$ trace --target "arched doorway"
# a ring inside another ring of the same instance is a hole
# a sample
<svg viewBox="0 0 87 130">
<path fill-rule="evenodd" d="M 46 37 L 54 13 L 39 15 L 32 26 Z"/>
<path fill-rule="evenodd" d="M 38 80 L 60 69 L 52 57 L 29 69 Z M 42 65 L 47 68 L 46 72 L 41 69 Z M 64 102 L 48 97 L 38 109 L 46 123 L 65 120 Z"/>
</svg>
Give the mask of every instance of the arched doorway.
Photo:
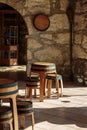
<svg viewBox="0 0 87 130">
<path fill-rule="evenodd" d="M 27 51 L 26 47 L 27 49 L 27 41 L 25 37 L 28 33 L 27 28 L 25 22 L 23 18 L 17 11 L 18 10 L 13 9 L 12 7 L 2 3 L 0 3 L 0 15 L 1 13 L 0 18 L 0 49 L 1 47 L 0 52 L 0 71 L 9 72 L 10 69 L 12 72 L 16 71 L 14 72 L 18 73 L 18 71 L 22 71 L 22 67 L 24 72 L 25 70 L 26 72 L 26 64 L 27 60 L 26 55 Z M 11 73 L 10 77 L 12 78 L 13 73 L 12 75 Z M 6 73 L 5 76 L 7 76 Z"/>
</svg>

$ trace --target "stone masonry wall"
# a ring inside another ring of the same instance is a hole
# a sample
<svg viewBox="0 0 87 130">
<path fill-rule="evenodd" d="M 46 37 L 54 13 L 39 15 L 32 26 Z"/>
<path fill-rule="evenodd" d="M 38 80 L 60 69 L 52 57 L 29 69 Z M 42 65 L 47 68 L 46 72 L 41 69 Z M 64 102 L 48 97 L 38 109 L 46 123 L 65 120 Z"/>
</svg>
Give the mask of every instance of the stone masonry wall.
<svg viewBox="0 0 87 130">
<path fill-rule="evenodd" d="M 56 64 L 58 73 L 62 74 L 64 77 L 68 77 L 69 79 L 70 71 L 70 34 L 68 16 L 67 18 L 66 10 L 69 3 L 69 0 L 13 0 L 15 1 L 7 0 L 0 0 L 0 2 L 4 3 L 11 6 L 19 12 L 25 21 L 26 25 L 27 25 L 28 31 L 29 34 L 26 36 L 27 40 L 27 72 L 29 72 L 30 66 L 31 63 L 35 61 L 44 61 L 53 62 Z M 78 82 L 79 84 L 83 84 L 87 85 L 87 0 L 76 0 L 75 19 L 74 25 L 73 28 L 73 47 L 72 56 L 73 54 L 72 60 L 73 58 L 72 67 L 74 68 L 72 68 L 74 79 L 74 81 Z M 45 31 L 38 31 L 33 25 L 33 19 L 36 14 L 40 14 L 38 13 L 42 13 L 47 14 L 50 20 L 50 24 L 49 28 Z"/>
<path fill-rule="evenodd" d="M 78 0 L 76 4 L 75 18 L 74 33 L 75 31 L 73 50 L 73 69 L 74 77 L 77 83 L 78 82 L 79 84 L 83 84 L 87 85 L 87 0 L 78 1 L 80 0 Z"/>
</svg>

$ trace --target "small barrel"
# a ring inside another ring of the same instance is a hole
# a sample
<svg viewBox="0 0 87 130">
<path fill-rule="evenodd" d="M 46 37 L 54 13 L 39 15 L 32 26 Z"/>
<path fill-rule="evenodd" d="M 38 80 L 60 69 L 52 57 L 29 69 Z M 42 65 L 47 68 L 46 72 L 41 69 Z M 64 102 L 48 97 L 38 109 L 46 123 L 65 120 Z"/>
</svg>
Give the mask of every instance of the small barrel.
<svg viewBox="0 0 87 130">
<path fill-rule="evenodd" d="M 36 63 L 32 63 L 31 66 L 31 71 L 34 72 L 42 72 L 40 71 L 45 72 L 49 72 L 47 73 L 52 72 L 50 73 L 55 72 L 56 72 L 56 67 L 54 63 L 42 62 L 34 62 Z"/>
<path fill-rule="evenodd" d="M 26 86 L 33 87 L 33 88 L 36 87 L 40 87 L 40 77 L 39 76 L 35 76 L 31 75 L 31 77 L 28 77 L 26 81 Z"/>
<path fill-rule="evenodd" d="M 40 81 L 40 77 L 39 74 L 31 74 L 29 77 L 28 76 L 26 81 L 32 80 L 33 82 L 33 80 L 36 81 Z"/>
<path fill-rule="evenodd" d="M 17 106 L 18 114 L 20 115 L 24 114 L 22 115 L 27 114 L 25 115 L 32 113 L 33 111 L 33 105 L 31 101 L 17 101 Z"/>
<path fill-rule="evenodd" d="M 0 123 L 8 122 L 9 121 L 13 119 L 12 115 L 12 111 L 10 107 L 6 106 L 0 106 Z"/>
<path fill-rule="evenodd" d="M 0 80 L 0 96 L 1 100 L 3 98 L 8 98 L 12 96 L 13 95 L 18 93 L 18 82 L 11 80 L 7 79 L 4 79 Z"/>
</svg>

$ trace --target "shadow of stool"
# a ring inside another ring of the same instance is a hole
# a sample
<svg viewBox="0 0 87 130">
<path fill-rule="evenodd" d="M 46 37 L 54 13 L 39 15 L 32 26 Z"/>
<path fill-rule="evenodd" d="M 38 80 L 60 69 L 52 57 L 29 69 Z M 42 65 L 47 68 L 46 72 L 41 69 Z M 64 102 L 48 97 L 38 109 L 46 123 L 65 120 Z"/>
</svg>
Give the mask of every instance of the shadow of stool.
<svg viewBox="0 0 87 130">
<path fill-rule="evenodd" d="M 25 116 L 31 116 L 32 128 L 32 130 L 34 130 L 34 114 L 33 105 L 31 101 L 24 101 L 26 100 L 19 101 L 18 99 L 17 104 L 17 109 L 19 117 L 20 124 L 20 128 L 24 128 L 25 126 Z"/>
<path fill-rule="evenodd" d="M 10 130 L 13 130 L 13 120 L 12 111 L 10 107 L 6 106 L 0 106 L 0 124 L 4 126 L 6 123 L 7 124 L 9 125 Z M 3 126 L 3 130 L 4 130 L 4 128 Z"/>
<path fill-rule="evenodd" d="M 31 76 L 29 77 L 27 77 L 26 83 L 25 94 L 25 98 L 28 97 L 29 97 L 30 101 L 32 101 L 32 94 L 33 96 L 32 90 L 34 90 L 34 97 L 36 97 L 36 89 L 39 89 L 40 87 L 40 78 L 38 74 L 31 74 Z"/>
<path fill-rule="evenodd" d="M 48 73 L 50 74 L 46 74 L 46 85 L 48 89 L 47 95 L 50 99 L 51 95 L 51 89 L 53 85 L 53 80 L 54 82 L 57 94 L 58 99 L 60 97 L 58 96 L 63 96 L 63 84 L 62 75 L 61 75 L 54 73 Z M 61 89 L 61 91 L 58 90 Z"/>
</svg>

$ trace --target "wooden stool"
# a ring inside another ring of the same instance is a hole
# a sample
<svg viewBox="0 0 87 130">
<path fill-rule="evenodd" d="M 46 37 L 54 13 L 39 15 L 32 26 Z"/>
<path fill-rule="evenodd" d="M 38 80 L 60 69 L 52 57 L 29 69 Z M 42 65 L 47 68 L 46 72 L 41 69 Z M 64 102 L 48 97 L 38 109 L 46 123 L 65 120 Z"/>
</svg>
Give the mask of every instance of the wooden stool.
<svg viewBox="0 0 87 130">
<path fill-rule="evenodd" d="M 27 116 L 31 115 L 32 126 L 32 130 L 34 130 L 34 113 L 33 106 L 31 101 L 17 101 L 17 107 L 18 113 L 20 120 L 19 118 L 20 122 L 20 127 L 23 128 L 25 127 L 25 122 L 24 119 L 25 121 L 25 116 Z"/>
<path fill-rule="evenodd" d="M 25 94 L 25 99 L 28 95 L 30 99 L 32 102 L 32 91 L 34 88 L 34 97 L 36 97 L 36 89 L 39 88 L 40 88 L 40 79 L 39 75 L 33 74 L 31 74 L 31 77 L 27 77 L 26 83 Z"/>
<path fill-rule="evenodd" d="M 51 97 L 51 93 L 52 81 L 55 81 L 56 86 L 57 96 L 59 99 L 59 96 L 63 96 L 63 83 L 62 76 L 58 74 L 54 73 L 50 73 L 46 75 L 46 82 L 48 89 L 48 97 L 50 98 Z M 61 92 L 59 94 L 59 88 L 61 88 Z"/>
<path fill-rule="evenodd" d="M 10 106 L 12 111 L 13 117 L 13 124 L 14 130 L 19 130 L 18 125 L 18 117 L 17 110 L 16 99 L 18 92 L 18 82 L 15 81 L 10 79 L 0 79 L 0 98 L 3 102 L 4 99 L 9 99 Z"/>
<path fill-rule="evenodd" d="M 4 125 L 5 124 L 9 124 L 10 128 L 10 130 L 13 130 L 13 126 L 12 121 L 13 121 L 12 112 L 11 108 L 7 106 L 0 106 L 0 124 Z"/>
</svg>

